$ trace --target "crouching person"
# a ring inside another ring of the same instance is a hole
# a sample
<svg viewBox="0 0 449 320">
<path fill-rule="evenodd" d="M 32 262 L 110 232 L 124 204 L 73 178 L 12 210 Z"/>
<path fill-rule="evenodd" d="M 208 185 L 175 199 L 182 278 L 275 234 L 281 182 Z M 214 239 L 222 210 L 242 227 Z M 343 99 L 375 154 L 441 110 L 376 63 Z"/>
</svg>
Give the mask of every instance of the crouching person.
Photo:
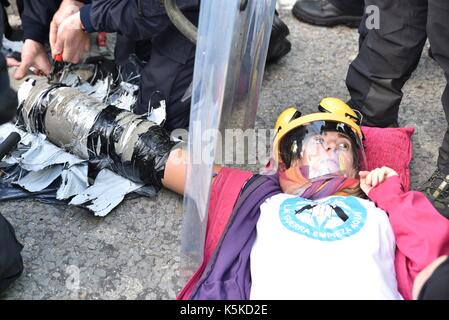
<svg viewBox="0 0 449 320">
<path fill-rule="evenodd" d="M 21 255 L 21 251 L 23 247 L 16 238 L 14 230 L 10 223 L 0 214 L 0 293 L 11 285 L 11 283 L 15 280 L 22 274 L 23 268 L 23 263 Z"/>
<path fill-rule="evenodd" d="M 385 167 L 363 172 L 364 158 L 360 120 L 357 114 L 341 100 L 326 97 L 320 104 L 320 112 L 303 116 L 293 108 L 285 110 L 277 119 L 273 155 L 277 165 L 272 174 L 256 175 L 250 172 L 227 168 L 217 168 L 211 191 L 203 262 L 179 295 L 178 299 L 411 299 L 413 282 L 417 274 L 433 260 L 449 251 L 449 221 L 437 211 L 421 192 L 405 192 L 397 173 L 392 169 Z M 178 148 L 170 152 L 161 184 L 168 188 L 183 194 L 185 167 L 178 158 L 183 157 L 184 151 Z"/>
</svg>

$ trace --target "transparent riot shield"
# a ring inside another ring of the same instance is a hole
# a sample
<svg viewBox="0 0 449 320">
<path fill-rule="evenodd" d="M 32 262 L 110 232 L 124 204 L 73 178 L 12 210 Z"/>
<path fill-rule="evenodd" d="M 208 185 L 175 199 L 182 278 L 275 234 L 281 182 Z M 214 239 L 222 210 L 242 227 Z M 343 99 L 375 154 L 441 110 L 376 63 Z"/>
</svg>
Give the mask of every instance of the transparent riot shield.
<svg viewBox="0 0 449 320">
<path fill-rule="evenodd" d="M 202 263 L 207 221 L 207 215 L 214 160 L 222 140 L 220 132 L 227 128 L 249 128 L 254 126 L 265 63 L 275 8 L 276 0 L 228 0 L 224 1 L 205 0 L 201 2 L 194 73 L 192 88 L 192 96 L 188 146 L 188 154 L 187 177 L 184 201 L 184 211 L 181 241 L 180 285 L 184 285 Z"/>
</svg>

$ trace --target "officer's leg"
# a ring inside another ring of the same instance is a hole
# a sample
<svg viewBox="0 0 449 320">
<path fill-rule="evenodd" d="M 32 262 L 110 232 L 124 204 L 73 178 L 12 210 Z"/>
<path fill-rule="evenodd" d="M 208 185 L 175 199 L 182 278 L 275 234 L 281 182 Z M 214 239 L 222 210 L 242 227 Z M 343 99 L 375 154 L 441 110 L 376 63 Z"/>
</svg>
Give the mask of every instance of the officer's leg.
<svg viewBox="0 0 449 320">
<path fill-rule="evenodd" d="M 429 6 L 427 30 L 429 39 L 434 57 L 443 70 L 447 81 L 445 89 L 442 98 L 442 103 L 446 118 L 449 125 L 449 41 L 449 1 L 445 0 L 429 0 Z M 439 151 L 438 166 L 441 171 L 447 175 L 449 172 L 449 127 L 444 137 L 442 145 Z"/>
<path fill-rule="evenodd" d="M 187 128 L 189 124 L 190 108 L 190 99 L 182 100 L 183 97 L 193 78 L 193 68 L 194 62 L 193 53 L 191 58 L 185 63 L 177 62 L 161 54 L 157 50 L 153 50 L 151 54 L 151 58 L 141 73 L 141 81 L 137 106 L 136 113 L 141 114 L 147 113 L 149 101 L 152 107 L 158 105 L 160 98 L 165 99 L 167 108 L 167 115 L 164 127 L 169 131 L 180 128 Z"/>
<path fill-rule="evenodd" d="M 428 180 L 420 188 L 441 214 L 449 219 L 449 84 L 449 26 L 448 22 L 449 18 L 449 2 L 446 0 L 429 0 L 429 7 L 427 29 L 429 39 L 434 57 L 444 71 L 447 83 L 442 98 L 443 107 L 448 124 L 448 128 L 444 136 L 443 141 L 439 150 L 439 155 L 437 163 L 437 169 Z"/>
<path fill-rule="evenodd" d="M 376 28 L 376 17 L 371 14 L 362 21 L 365 25 L 360 27 L 361 35 L 359 54 L 349 67 L 346 82 L 351 98 L 350 105 L 360 110 L 364 116 L 364 123 L 368 125 L 387 126 L 397 123 L 398 109 L 403 95 L 402 88 L 418 64 L 426 38 L 427 0 L 366 0 L 366 6 L 373 5 L 378 6 L 380 15 L 379 28 Z"/>
<path fill-rule="evenodd" d="M 185 64 L 181 64 L 178 69 L 170 91 L 169 101 L 169 105 L 167 105 L 167 121 L 164 127 L 169 131 L 180 128 L 188 128 L 190 117 L 190 108 L 191 100 L 189 96 L 184 102 L 183 97 L 185 96 L 186 92 L 193 80 L 194 58 L 190 58 Z"/>
<path fill-rule="evenodd" d="M 16 113 L 17 103 L 17 96 L 15 92 L 11 89 L 9 80 L 9 76 L 6 62 L 5 58 L 1 52 L 0 55 L 0 124 L 12 120 Z M 3 17 L 4 9 L 2 5 L 0 5 L 0 49 L 3 38 L 4 27 L 3 24 Z"/>
<path fill-rule="evenodd" d="M 0 124 L 7 122 L 13 119 L 16 113 L 17 105 L 18 104 L 17 99 L 17 95 L 13 89 L 11 89 L 9 81 L 9 77 L 5 57 L 0 52 Z"/>
</svg>

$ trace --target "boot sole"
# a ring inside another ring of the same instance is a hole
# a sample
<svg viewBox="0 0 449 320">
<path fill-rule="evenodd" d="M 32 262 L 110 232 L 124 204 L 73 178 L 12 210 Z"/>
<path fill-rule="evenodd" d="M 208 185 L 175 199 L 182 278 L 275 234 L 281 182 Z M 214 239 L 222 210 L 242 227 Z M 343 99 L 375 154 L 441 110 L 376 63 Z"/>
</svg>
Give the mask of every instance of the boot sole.
<svg viewBox="0 0 449 320">
<path fill-rule="evenodd" d="M 298 7 L 293 7 L 292 12 L 295 17 L 300 20 L 306 22 L 310 24 L 321 26 L 328 26 L 345 25 L 351 28 L 357 28 L 362 20 L 361 17 L 351 16 L 344 16 L 324 18 L 311 16 L 297 8 Z"/>
</svg>

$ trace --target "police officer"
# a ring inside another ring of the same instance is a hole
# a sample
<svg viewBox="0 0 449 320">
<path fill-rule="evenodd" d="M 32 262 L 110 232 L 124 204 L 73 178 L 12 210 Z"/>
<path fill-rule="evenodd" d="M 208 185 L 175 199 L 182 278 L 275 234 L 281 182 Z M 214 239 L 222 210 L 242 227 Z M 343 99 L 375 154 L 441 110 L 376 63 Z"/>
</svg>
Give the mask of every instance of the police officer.
<svg viewBox="0 0 449 320">
<path fill-rule="evenodd" d="M 379 19 L 380 28 L 367 29 L 366 24 L 362 21 L 359 28 L 360 38 L 360 46 L 358 55 L 349 67 L 346 81 L 351 97 L 350 105 L 363 113 L 365 124 L 380 127 L 398 126 L 398 109 L 403 96 L 402 88 L 417 66 L 427 37 L 430 43 L 434 57 L 444 71 L 446 80 L 449 80 L 449 0 L 367 0 L 365 4 L 378 6 L 380 15 Z M 428 181 L 420 188 L 443 215 L 449 218 L 449 126 L 440 147 L 436 170 Z M 449 87 L 447 84 L 442 97 L 443 108 L 449 124 Z"/>
</svg>

